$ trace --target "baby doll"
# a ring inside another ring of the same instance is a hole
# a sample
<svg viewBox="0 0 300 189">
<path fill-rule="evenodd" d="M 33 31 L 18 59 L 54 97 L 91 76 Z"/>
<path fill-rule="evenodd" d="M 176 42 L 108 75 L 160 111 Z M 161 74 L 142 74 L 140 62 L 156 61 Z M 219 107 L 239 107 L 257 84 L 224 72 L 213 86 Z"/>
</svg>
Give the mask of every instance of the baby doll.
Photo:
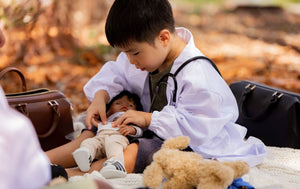
<svg viewBox="0 0 300 189">
<path fill-rule="evenodd" d="M 120 128 L 111 126 L 111 122 L 115 121 L 119 117 L 127 110 L 142 110 L 142 106 L 140 102 L 140 98 L 135 94 L 133 94 L 127 91 L 122 91 L 121 93 L 113 98 L 107 106 L 107 110 L 108 123 L 105 125 L 101 123 L 98 124 L 98 130 L 96 136 L 92 138 L 89 138 L 83 141 L 78 149 L 73 152 L 73 156 L 76 163 L 81 171 L 85 172 L 89 171 L 92 161 L 96 158 L 102 158 L 106 156 L 107 160 L 104 164 L 100 172 L 105 178 L 116 178 L 125 177 L 127 173 L 124 164 L 123 150 L 126 148 L 129 142 L 126 136 L 138 137 L 142 136 L 142 132 L 141 128 L 132 125 L 128 125 L 124 127 Z"/>
</svg>

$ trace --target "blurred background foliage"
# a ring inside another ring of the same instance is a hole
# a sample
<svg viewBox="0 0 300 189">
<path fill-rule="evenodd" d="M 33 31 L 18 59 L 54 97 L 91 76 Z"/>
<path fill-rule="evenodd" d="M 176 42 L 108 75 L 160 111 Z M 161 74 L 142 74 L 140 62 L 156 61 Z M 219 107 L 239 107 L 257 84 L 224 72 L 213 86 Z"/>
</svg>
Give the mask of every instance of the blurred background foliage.
<svg viewBox="0 0 300 189">
<path fill-rule="evenodd" d="M 14 66 L 19 68 L 23 71 L 30 89 L 34 89 L 42 87 L 60 90 L 70 99 L 74 106 L 74 114 L 84 111 L 89 104 L 82 91 L 84 85 L 101 67 L 106 61 L 115 59 L 119 52 L 108 45 L 104 31 L 105 19 L 113 0 L 0 0 L 0 27 L 4 30 L 7 40 L 5 47 L 0 50 L 0 70 L 8 66 Z M 300 4 L 300 0 L 170 0 L 173 7 L 176 25 L 186 27 L 193 32 L 196 44 L 204 54 L 213 59 L 221 71 L 224 78 L 228 84 L 232 82 L 244 79 L 252 80 L 296 92 L 300 92 Z M 15 74 L 8 74 L 0 83 L 7 93 L 20 91 L 20 80 Z"/>
</svg>

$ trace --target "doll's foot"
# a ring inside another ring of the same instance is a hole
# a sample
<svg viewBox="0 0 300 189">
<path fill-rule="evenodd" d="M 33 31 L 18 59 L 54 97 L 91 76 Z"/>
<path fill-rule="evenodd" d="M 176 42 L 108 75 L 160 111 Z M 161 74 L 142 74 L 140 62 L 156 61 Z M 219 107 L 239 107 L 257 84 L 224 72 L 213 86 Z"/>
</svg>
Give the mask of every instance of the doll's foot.
<svg viewBox="0 0 300 189">
<path fill-rule="evenodd" d="M 121 178 L 126 177 L 127 173 L 125 168 L 122 162 L 119 161 L 112 158 L 104 162 L 103 167 L 100 172 L 104 178 L 108 179 L 111 178 Z"/>
<path fill-rule="evenodd" d="M 88 148 L 82 147 L 76 150 L 72 153 L 73 155 L 73 157 L 80 170 L 83 172 L 85 172 L 89 171 L 92 161 L 91 154 Z"/>
</svg>

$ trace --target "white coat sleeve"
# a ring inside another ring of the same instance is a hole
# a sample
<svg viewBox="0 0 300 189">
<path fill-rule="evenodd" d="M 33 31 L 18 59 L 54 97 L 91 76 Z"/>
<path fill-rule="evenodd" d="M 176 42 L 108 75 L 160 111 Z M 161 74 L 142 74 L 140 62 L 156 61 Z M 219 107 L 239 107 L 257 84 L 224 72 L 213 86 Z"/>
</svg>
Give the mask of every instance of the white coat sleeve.
<svg viewBox="0 0 300 189">
<path fill-rule="evenodd" d="M 35 131 L 29 119 L 20 113 L 10 108 L 7 103 L 0 87 L 0 127 L 1 131 L 0 138 L 0 178 L 0 188 L 14 188 L 23 189 L 27 188 L 38 189 L 44 187 L 51 179 L 51 170 L 49 161 L 46 155 L 41 148 Z"/>
<path fill-rule="evenodd" d="M 121 53 L 118 57 L 116 61 L 110 61 L 104 64 L 98 73 L 90 79 L 84 87 L 85 94 L 90 101 L 92 101 L 96 92 L 100 90 L 106 90 L 109 95 L 110 99 L 117 95 L 123 90 L 127 90 L 136 94 L 141 97 L 143 92 L 145 79 L 146 81 L 147 72 L 136 69 L 134 65 L 130 64 L 130 63 L 125 53 Z"/>
<path fill-rule="evenodd" d="M 120 54 L 122 55 L 119 55 L 116 61 L 110 61 L 105 63 L 97 74 L 90 79 L 84 87 L 84 92 L 87 97 L 90 101 L 92 101 L 96 92 L 100 90 L 104 90 L 108 92 L 110 99 L 116 95 L 125 88 L 123 87 L 127 85 L 126 78 L 124 74 L 124 70 L 122 70 L 125 58 L 124 59 L 124 54 Z"/>
</svg>

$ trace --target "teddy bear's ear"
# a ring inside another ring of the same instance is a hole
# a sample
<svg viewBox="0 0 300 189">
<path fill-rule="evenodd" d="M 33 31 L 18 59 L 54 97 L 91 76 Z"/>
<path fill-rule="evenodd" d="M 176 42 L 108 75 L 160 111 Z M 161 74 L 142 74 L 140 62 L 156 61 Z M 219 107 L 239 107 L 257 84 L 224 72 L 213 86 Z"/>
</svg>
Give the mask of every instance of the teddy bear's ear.
<svg viewBox="0 0 300 189">
<path fill-rule="evenodd" d="M 182 149 L 186 148 L 189 144 L 190 140 L 190 138 L 186 136 L 177 136 L 179 137 L 170 138 L 165 141 L 162 146 L 162 148 L 173 149 Z"/>
<path fill-rule="evenodd" d="M 155 162 L 153 162 L 148 166 L 147 166 L 143 173 L 143 185 L 147 187 L 154 188 L 156 188 L 160 186 L 162 182 L 163 178 L 163 171 L 160 165 Z"/>
</svg>

